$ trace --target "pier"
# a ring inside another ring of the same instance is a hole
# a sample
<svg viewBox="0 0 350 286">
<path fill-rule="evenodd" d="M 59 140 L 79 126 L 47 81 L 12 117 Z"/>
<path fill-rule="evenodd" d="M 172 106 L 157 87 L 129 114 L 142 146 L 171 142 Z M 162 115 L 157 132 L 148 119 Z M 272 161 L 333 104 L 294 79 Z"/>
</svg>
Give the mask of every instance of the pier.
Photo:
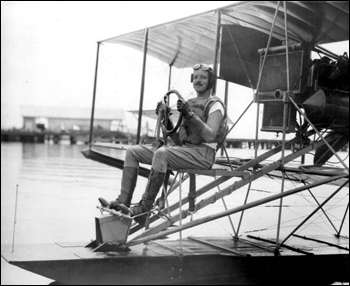
<svg viewBox="0 0 350 286">
<path fill-rule="evenodd" d="M 255 148 L 256 140 L 254 139 L 239 138 L 235 139 L 231 138 L 228 138 L 225 140 L 226 148 L 236 148 L 253 149 Z M 259 139 L 258 141 L 257 139 L 258 148 L 261 149 L 271 149 L 280 145 L 280 140 L 272 139 Z M 287 144 L 286 146 L 287 150 L 291 148 L 290 144 Z"/>
<path fill-rule="evenodd" d="M 89 140 L 89 132 L 87 131 L 56 132 L 48 131 L 28 131 L 13 129 L 15 130 L 1 130 L 1 142 L 16 142 L 33 143 L 68 144 L 87 144 Z M 130 141 L 134 140 L 134 136 L 129 136 L 128 134 L 116 131 L 113 132 L 97 131 L 94 137 L 99 139 L 97 141 L 116 143 L 128 144 Z"/>
</svg>

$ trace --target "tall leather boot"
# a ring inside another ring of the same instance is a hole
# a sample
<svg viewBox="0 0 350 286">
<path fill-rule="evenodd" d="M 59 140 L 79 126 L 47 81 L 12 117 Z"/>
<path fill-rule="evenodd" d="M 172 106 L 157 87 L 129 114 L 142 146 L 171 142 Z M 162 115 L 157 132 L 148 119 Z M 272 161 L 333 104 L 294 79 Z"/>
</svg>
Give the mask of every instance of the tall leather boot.
<svg viewBox="0 0 350 286">
<path fill-rule="evenodd" d="M 146 212 L 151 210 L 156 197 L 163 183 L 166 173 L 161 173 L 151 169 L 151 170 L 146 187 L 146 189 L 142 197 L 142 200 L 136 205 L 128 209 L 128 213 L 130 213 L 132 217 L 136 217 L 133 219 L 140 224 L 144 224 L 146 219 L 147 214 L 139 215 Z M 122 205 L 120 207 L 124 213 Z"/>
<path fill-rule="evenodd" d="M 114 201 L 109 202 L 103 198 L 99 198 L 99 200 L 102 206 L 119 211 L 129 207 L 131 202 L 136 185 L 138 176 L 138 168 L 130 167 L 124 167 L 123 170 L 121 185 L 121 192 L 117 199 Z"/>
</svg>

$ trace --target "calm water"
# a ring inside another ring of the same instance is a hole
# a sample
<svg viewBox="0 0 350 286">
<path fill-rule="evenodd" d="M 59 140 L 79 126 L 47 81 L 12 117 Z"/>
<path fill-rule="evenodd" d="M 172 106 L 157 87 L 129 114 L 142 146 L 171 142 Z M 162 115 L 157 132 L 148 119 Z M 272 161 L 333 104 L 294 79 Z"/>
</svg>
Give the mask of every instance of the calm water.
<svg viewBox="0 0 350 286">
<path fill-rule="evenodd" d="M 114 199 L 118 194 L 121 175 L 121 170 L 115 169 L 84 158 L 80 152 L 86 146 L 68 145 L 5 143 L 1 142 L 1 243 L 11 245 L 13 237 L 16 191 L 16 187 L 18 191 L 15 243 L 14 247 L 16 252 L 16 244 L 28 243 L 63 242 L 88 242 L 95 237 L 94 217 L 100 214 L 96 207 L 98 203 L 97 198 L 102 196 L 108 199 Z M 245 212 L 245 218 L 240 230 L 243 235 L 252 233 L 258 235 L 259 231 L 275 236 L 278 210 L 278 202 L 273 202 Z M 283 199 L 283 225 L 281 231 L 281 235 L 295 226 L 305 215 L 311 211 L 309 204 L 312 200 L 310 194 L 304 194 Z M 10 265 L 2 259 L 1 264 L 1 285 L 28 285 L 47 284 L 52 281 Z M 218 235 L 227 235 L 233 232 L 229 220 L 224 218 L 196 228 L 184 231 L 182 236 L 193 235 L 203 236 Z M 252 190 L 249 200 L 261 198 L 271 194 L 280 192 L 280 180 L 265 178 L 252 185 Z M 348 202 L 348 195 L 344 192 L 333 200 L 328 209 L 334 218 L 343 213 Z M 312 225 L 307 228 L 303 226 L 302 230 L 314 233 L 325 232 L 332 233 L 332 229 L 325 222 L 321 215 L 317 215 L 312 220 Z M 229 208 L 241 205 L 244 200 L 244 193 L 245 187 L 226 198 L 226 203 Z M 198 212 L 198 217 L 224 210 L 222 200 Z M 247 158 L 252 156 L 252 150 L 244 150 L 230 149 L 229 153 L 233 156 Z M 146 178 L 139 178 L 137 187 L 133 201 L 138 201 L 144 189 Z M 335 187 L 319 188 L 318 192 L 322 198 L 332 191 Z M 232 220 L 236 226 L 239 219 L 239 215 L 233 215 Z M 286 189 L 295 187 L 295 183 L 286 183 Z M 348 234 L 348 216 L 343 234 Z M 187 195 L 186 183 L 183 192 L 183 197 Z M 208 179 L 206 178 L 196 184 L 204 184 Z M 335 224 L 339 226 L 339 220 L 335 219 Z M 124 153 L 116 154 L 122 158 Z M 341 157 L 345 158 L 347 154 L 343 153 Z M 177 233 L 174 237 L 179 238 Z"/>
</svg>

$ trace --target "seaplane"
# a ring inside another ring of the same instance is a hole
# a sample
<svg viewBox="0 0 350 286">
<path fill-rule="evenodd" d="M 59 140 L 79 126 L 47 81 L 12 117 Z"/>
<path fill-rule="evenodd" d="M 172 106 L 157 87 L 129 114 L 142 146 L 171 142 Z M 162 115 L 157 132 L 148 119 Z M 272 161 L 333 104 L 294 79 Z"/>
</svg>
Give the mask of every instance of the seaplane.
<svg viewBox="0 0 350 286">
<path fill-rule="evenodd" d="M 29 245 L 17 246 L 14 253 L 9 246 L 2 245 L 1 255 L 11 264 L 54 280 L 53 284 L 67 285 L 170 284 L 294 285 L 298 284 L 327 285 L 337 282 L 349 282 L 349 170 L 348 157 L 343 155 L 349 140 L 349 61 L 347 53 L 337 54 L 321 45 L 349 40 L 349 1 L 241 1 L 206 12 L 117 36 L 97 42 L 96 70 L 92 104 L 90 143 L 82 152 L 86 158 L 121 169 L 124 161 L 102 150 L 124 149 L 129 147 L 110 143 L 100 143 L 93 138 L 94 115 L 101 45 L 124 46 L 140 52 L 143 56 L 140 101 L 143 102 L 147 56 L 154 57 L 169 66 L 169 85 L 162 100 L 170 104 L 170 96 L 176 99 L 182 94 L 171 83 L 171 70 L 189 68 L 198 62 L 212 65 L 217 82 L 234 83 L 251 89 L 252 100 L 235 122 L 230 125 L 229 133 L 250 108 L 256 108 L 256 130 L 281 134 L 279 144 L 268 150 L 259 150 L 256 143 L 253 157 L 247 158 L 231 157 L 224 143 L 217 152 L 215 164 L 208 170 L 170 170 L 161 194 L 167 203 L 163 209 L 155 207 L 148 213 L 145 225 L 136 224 L 130 216 L 99 206 L 102 215 L 95 216 L 96 238 L 89 242 L 80 244 L 56 243 L 44 246 Z M 215 236 L 215 231 L 205 225 L 226 217 L 232 226 L 232 232 L 225 236 Z M 272 231 L 266 232 L 269 226 L 261 206 L 274 206 L 276 223 Z M 253 213 L 261 231 L 255 233 L 242 230 L 245 218 Z M 168 144 L 166 131 L 157 120 L 156 140 Z M 140 125 L 144 111 L 140 103 L 137 143 L 140 143 Z M 140 166 L 139 176 L 148 177 L 150 170 L 147 166 Z M 278 189 L 267 188 L 254 195 L 262 186 L 268 186 L 278 181 Z M 217 203 L 222 204 L 222 211 L 215 208 L 206 214 L 205 209 Z M 193 235 L 200 226 L 204 226 L 203 236 Z M 298 216 L 301 206 L 305 208 L 309 205 L 306 215 Z M 312 164 L 306 164 L 305 156 L 313 156 Z M 284 214 L 289 210 L 295 215 L 292 219 Z M 193 230 L 191 236 L 184 236 L 189 230 Z M 228 92 L 224 92 L 226 104 Z"/>
</svg>

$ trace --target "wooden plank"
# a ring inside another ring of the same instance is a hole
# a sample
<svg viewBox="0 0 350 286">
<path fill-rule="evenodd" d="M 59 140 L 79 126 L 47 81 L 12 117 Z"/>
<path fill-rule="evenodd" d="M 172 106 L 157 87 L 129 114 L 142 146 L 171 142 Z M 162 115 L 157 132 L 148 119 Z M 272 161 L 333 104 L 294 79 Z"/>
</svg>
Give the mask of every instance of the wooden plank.
<svg viewBox="0 0 350 286">
<path fill-rule="evenodd" d="M 194 255 L 198 256 L 203 255 L 215 255 L 223 253 L 223 249 L 214 248 L 208 245 L 203 244 L 196 241 L 186 238 L 182 240 L 180 244 L 180 240 L 171 240 L 153 241 L 149 244 L 153 246 L 153 243 L 161 244 L 163 247 L 169 251 L 180 253 L 182 254 L 180 255 L 189 255 L 193 256 Z"/>
<path fill-rule="evenodd" d="M 194 237 L 192 236 L 190 236 L 187 238 L 204 244 L 209 245 L 212 247 L 216 248 L 233 253 L 239 256 L 245 256 L 243 257 L 251 256 L 250 254 L 244 253 L 239 252 L 239 251 L 216 244 L 213 243 L 203 239 Z"/>
<path fill-rule="evenodd" d="M 158 246 L 162 246 L 161 247 L 166 249 L 166 250 L 170 251 L 175 254 L 178 255 L 182 255 L 182 252 L 169 246 L 163 244 L 158 241 L 154 241 L 151 243 Z"/>
<path fill-rule="evenodd" d="M 92 147 L 100 147 L 104 148 L 113 149 L 121 150 L 125 151 L 130 148 L 131 145 L 118 144 L 114 143 L 104 142 L 96 142 L 91 144 Z"/>
<path fill-rule="evenodd" d="M 294 247 L 283 244 L 282 247 L 287 249 L 290 250 L 307 255 L 314 255 L 314 253 L 308 252 L 303 250 L 299 248 Z M 268 243 L 276 245 L 276 242 L 271 240 L 265 239 L 263 238 L 250 235 L 247 236 L 247 237 Z"/>
<path fill-rule="evenodd" d="M 239 238 L 237 238 L 233 237 L 234 240 L 238 242 L 246 244 L 252 246 L 256 247 L 268 252 L 272 252 L 273 254 L 274 250 L 269 247 L 267 247 L 263 245 L 256 243 L 253 242 L 245 239 Z"/>
<path fill-rule="evenodd" d="M 292 234 L 292 236 L 297 237 L 302 239 L 307 240 L 313 241 L 321 244 L 324 244 L 341 249 L 349 251 L 349 248 L 348 247 L 344 247 L 337 244 L 331 243 L 326 241 L 313 238 L 304 236 L 301 236 L 296 234 Z"/>
<path fill-rule="evenodd" d="M 11 245 L 1 245 L 1 256 L 7 261 L 15 262 L 22 261 L 36 261 L 59 260 L 74 260 L 78 258 L 74 253 L 75 249 L 82 249 L 85 247 L 63 247 L 55 243 L 46 243 L 44 244 L 19 244 L 15 245 L 14 253 L 11 250 Z"/>
<path fill-rule="evenodd" d="M 217 250 L 222 248 L 223 252 L 222 251 L 221 255 L 228 255 L 237 256 L 237 254 L 231 253 L 233 251 L 243 254 L 248 254 L 248 256 L 261 257 L 274 256 L 274 252 L 272 248 L 266 249 L 265 250 L 264 245 L 256 244 L 258 243 L 253 244 L 243 243 L 241 240 L 233 239 L 231 235 L 227 237 L 203 237 L 199 238 L 199 239 L 208 243 L 214 249 L 218 246 Z M 202 243 L 206 246 L 207 244 Z M 231 250 L 229 252 L 226 250 Z"/>
<path fill-rule="evenodd" d="M 184 169 L 176 170 L 174 171 L 179 171 L 183 173 L 193 174 L 209 176 L 218 176 L 237 177 L 247 178 L 250 174 L 249 172 L 245 171 L 232 171 L 227 169 L 221 168 L 223 169 Z"/>
</svg>

